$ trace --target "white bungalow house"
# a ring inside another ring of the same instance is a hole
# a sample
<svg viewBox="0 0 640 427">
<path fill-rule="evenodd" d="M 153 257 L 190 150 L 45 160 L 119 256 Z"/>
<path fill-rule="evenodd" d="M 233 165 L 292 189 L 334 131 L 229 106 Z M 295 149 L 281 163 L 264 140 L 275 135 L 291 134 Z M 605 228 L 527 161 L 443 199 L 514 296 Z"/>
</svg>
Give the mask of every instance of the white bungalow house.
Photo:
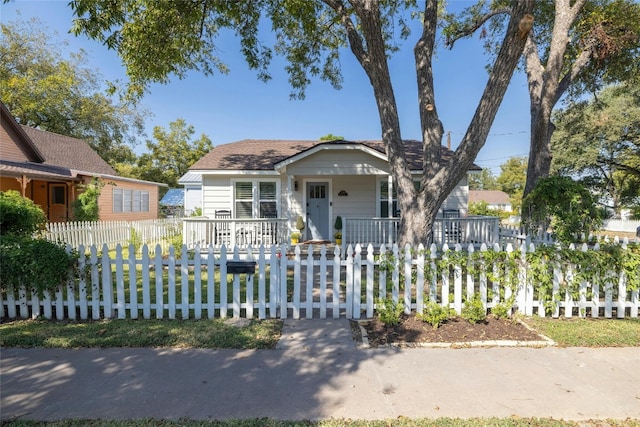
<svg viewBox="0 0 640 427">
<path fill-rule="evenodd" d="M 189 219 L 185 222 L 185 244 L 216 244 L 225 243 L 236 244 L 285 243 L 290 233 L 295 230 L 296 218 L 303 217 L 305 225 L 302 240 L 324 242 L 333 240 L 335 219 L 339 215 L 343 220 L 343 234 L 345 243 L 362 242 L 382 243 L 394 241 L 396 233 L 399 213 L 394 195 L 395 191 L 383 143 L 378 141 L 243 140 L 218 146 L 190 167 L 189 173 L 202 176 L 202 215 L 207 218 Z M 468 186 L 466 176 L 448 197 L 440 209 L 442 217 L 465 221 L 468 203 Z M 414 140 L 405 141 L 408 161 L 418 184 L 422 166 L 422 143 Z M 442 158 L 445 162 L 452 153 L 442 146 Z M 481 170 L 475 164 L 473 170 Z"/>
</svg>

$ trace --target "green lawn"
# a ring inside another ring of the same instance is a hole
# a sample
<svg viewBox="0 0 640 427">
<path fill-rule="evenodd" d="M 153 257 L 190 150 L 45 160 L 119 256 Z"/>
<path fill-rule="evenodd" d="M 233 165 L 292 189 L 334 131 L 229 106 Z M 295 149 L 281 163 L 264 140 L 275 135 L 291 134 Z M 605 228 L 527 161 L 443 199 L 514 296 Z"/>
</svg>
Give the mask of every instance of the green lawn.
<svg viewBox="0 0 640 427">
<path fill-rule="evenodd" d="M 575 318 L 567 319 L 562 318 L 558 319 L 533 317 L 524 319 L 527 324 L 546 336 L 552 339 L 562 346 L 609 347 L 634 346 L 640 346 L 640 318 L 612 319 Z"/>
<path fill-rule="evenodd" d="M 96 321 L 61 321 L 21 320 L 0 324 L 0 347 L 35 347 L 58 348 L 106 347 L 162 347 L 209 348 L 265 349 L 274 348 L 281 334 L 282 322 L 278 320 L 251 321 L 248 326 L 238 327 L 225 323 L 223 319 L 207 320 L 142 320 L 117 319 Z"/>
</svg>

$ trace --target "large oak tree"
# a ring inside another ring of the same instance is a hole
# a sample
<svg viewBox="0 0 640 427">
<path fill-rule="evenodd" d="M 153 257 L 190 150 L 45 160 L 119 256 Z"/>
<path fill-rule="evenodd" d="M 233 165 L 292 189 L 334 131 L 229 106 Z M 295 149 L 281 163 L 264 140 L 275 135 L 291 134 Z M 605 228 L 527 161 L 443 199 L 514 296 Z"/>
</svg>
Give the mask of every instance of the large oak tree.
<svg viewBox="0 0 640 427">
<path fill-rule="evenodd" d="M 532 191 L 539 179 L 549 175 L 553 156 L 551 144 L 551 138 L 555 128 L 552 119 L 553 109 L 564 96 L 578 97 L 587 92 L 594 92 L 603 85 L 635 78 L 640 74 L 640 4 L 632 0 L 558 0 L 552 1 L 536 2 L 533 29 L 526 35 L 526 45 L 523 56 L 530 97 L 531 125 L 531 138 L 525 195 Z M 495 50 L 496 35 L 504 31 L 504 20 L 500 21 L 499 16 L 509 17 L 511 1 L 480 2 L 457 16 L 447 16 L 451 24 L 447 29 L 448 43 L 451 47 L 458 39 L 480 31 L 482 36 L 486 36 L 488 50 Z"/>
<path fill-rule="evenodd" d="M 401 218 L 399 242 L 414 245 L 430 241 L 433 221 L 441 204 L 464 176 L 484 143 L 526 42 L 519 34 L 518 24 L 525 15 L 533 11 L 533 0 L 515 1 L 508 10 L 509 20 L 482 96 L 466 132 L 448 163 L 441 162 L 443 130 L 436 103 L 432 64 L 439 24 L 439 2 L 435 0 L 420 1 L 406 0 L 293 0 L 225 1 L 213 0 L 160 2 L 139 0 L 102 1 L 98 0 L 72 0 L 71 5 L 76 16 L 74 31 L 101 41 L 118 52 L 127 68 L 131 93 L 138 96 L 144 93 L 150 82 L 167 82 L 171 76 L 184 77 L 188 70 L 198 70 L 208 74 L 227 71 L 224 63 L 216 55 L 216 37 L 222 29 L 231 29 L 239 36 L 242 51 L 250 67 L 257 69 L 259 78 L 269 80 L 269 63 L 274 53 L 283 55 L 288 61 L 286 68 L 295 97 L 304 97 L 304 90 L 313 77 L 320 77 L 339 87 L 341 83 L 339 60 L 346 46 L 365 72 L 371 84 L 379 114 L 382 139 L 385 145 L 391 172 L 396 185 Z M 421 27 L 415 40 L 414 51 L 418 103 L 424 152 L 421 190 L 415 190 L 406 160 L 397 106 L 388 63 L 389 56 L 399 47 L 393 36 L 396 28 L 405 37 L 409 36 L 407 20 L 419 16 Z M 260 30 L 267 19 L 276 41 L 274 46 L 263 45 Z"/>
</svg>

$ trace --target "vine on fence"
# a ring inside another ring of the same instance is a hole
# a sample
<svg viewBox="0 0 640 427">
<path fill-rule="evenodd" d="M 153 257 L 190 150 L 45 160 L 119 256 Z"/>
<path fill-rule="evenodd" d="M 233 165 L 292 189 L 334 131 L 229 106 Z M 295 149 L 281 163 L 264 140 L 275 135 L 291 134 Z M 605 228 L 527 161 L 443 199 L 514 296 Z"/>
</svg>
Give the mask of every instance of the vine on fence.
<svg viewBox="0 0 640 427">
<path fill-rule="evenodd" d="M 466 274 L 476 277 L 482 275 L 499 289 L 499 303 L 492 308 L 497 317 L 507 317 L 515 302 L 514 292 L 519 282 L 520 271 L 525 271 L 529 281 L 534 287 L 548 314 L 555 309 L 563 295 L 570 295 L 575 301 L 580 298 L 581 284 L 587 284 L 582 290 L 587 297 L 592 297 L 592 284 L 604 284 L 610 286 L 613 281 L 620 277 L 624 278 L 628 291 L 640 290 L 640 245 L 635 243 L 623 244 L 611 244 L 607 243 L 584 250 L 557 246 L 541 245 L 523 255 L 521 251 L 488 249 L 479 251 L 472 251 L 445 249 L 432 259 L 430 250 L 416 251 L 412 250 L 412 260 L 417 256 L 425 256 L 424 271 L 425 280 L 429 283 L 437 280 L 439 274 L 452 275 Z M 397 271 L 399 278 L 399 287 L 403 288 L 405 281 L 405 270 L 401 267 L 404 259 L 403 253 L 399 253 L 397 257 L 390 250 L 378 256 L 377 261 L 380 270 L 388 273 L 390 280 L 392 272 Z M 412 269 L 412 284 L 417 281 L 417 267 Z M 494 287 L 488 286 L 488 299 L 493 297 Z M 558 287 L 554 294 L 554 280 Z M 506 293 L 507 289 L 511 291 L 508 299 Z"/>
</svg>

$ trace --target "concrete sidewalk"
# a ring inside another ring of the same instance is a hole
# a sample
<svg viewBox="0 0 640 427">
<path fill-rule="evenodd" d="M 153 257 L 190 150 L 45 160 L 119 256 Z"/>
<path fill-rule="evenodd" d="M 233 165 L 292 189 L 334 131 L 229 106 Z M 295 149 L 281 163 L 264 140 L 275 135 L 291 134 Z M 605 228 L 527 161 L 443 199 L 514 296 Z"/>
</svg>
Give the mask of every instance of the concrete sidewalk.
<svg viewBox="0 0 640 427">
<path fill-rule="evenodd" d="M 176 419 L 184 417 L 191 419 L 270 418 L 285 420 L 340 418 L 363 419 L 382 419 L 399 417 L 552 417 L 570 420 L 640 418 L 640 348 L 555 348 L 391 349 L 358 349 L 353 342 L 348 320 L 287 320 L 278 349 L 272 350 L 134 349 L 127 348 L 70 350 L 48 349 L 3 349 L 1 355 L 1 419 L 55 420 L 65 418 L 118 419 Z"/>
</svg>

